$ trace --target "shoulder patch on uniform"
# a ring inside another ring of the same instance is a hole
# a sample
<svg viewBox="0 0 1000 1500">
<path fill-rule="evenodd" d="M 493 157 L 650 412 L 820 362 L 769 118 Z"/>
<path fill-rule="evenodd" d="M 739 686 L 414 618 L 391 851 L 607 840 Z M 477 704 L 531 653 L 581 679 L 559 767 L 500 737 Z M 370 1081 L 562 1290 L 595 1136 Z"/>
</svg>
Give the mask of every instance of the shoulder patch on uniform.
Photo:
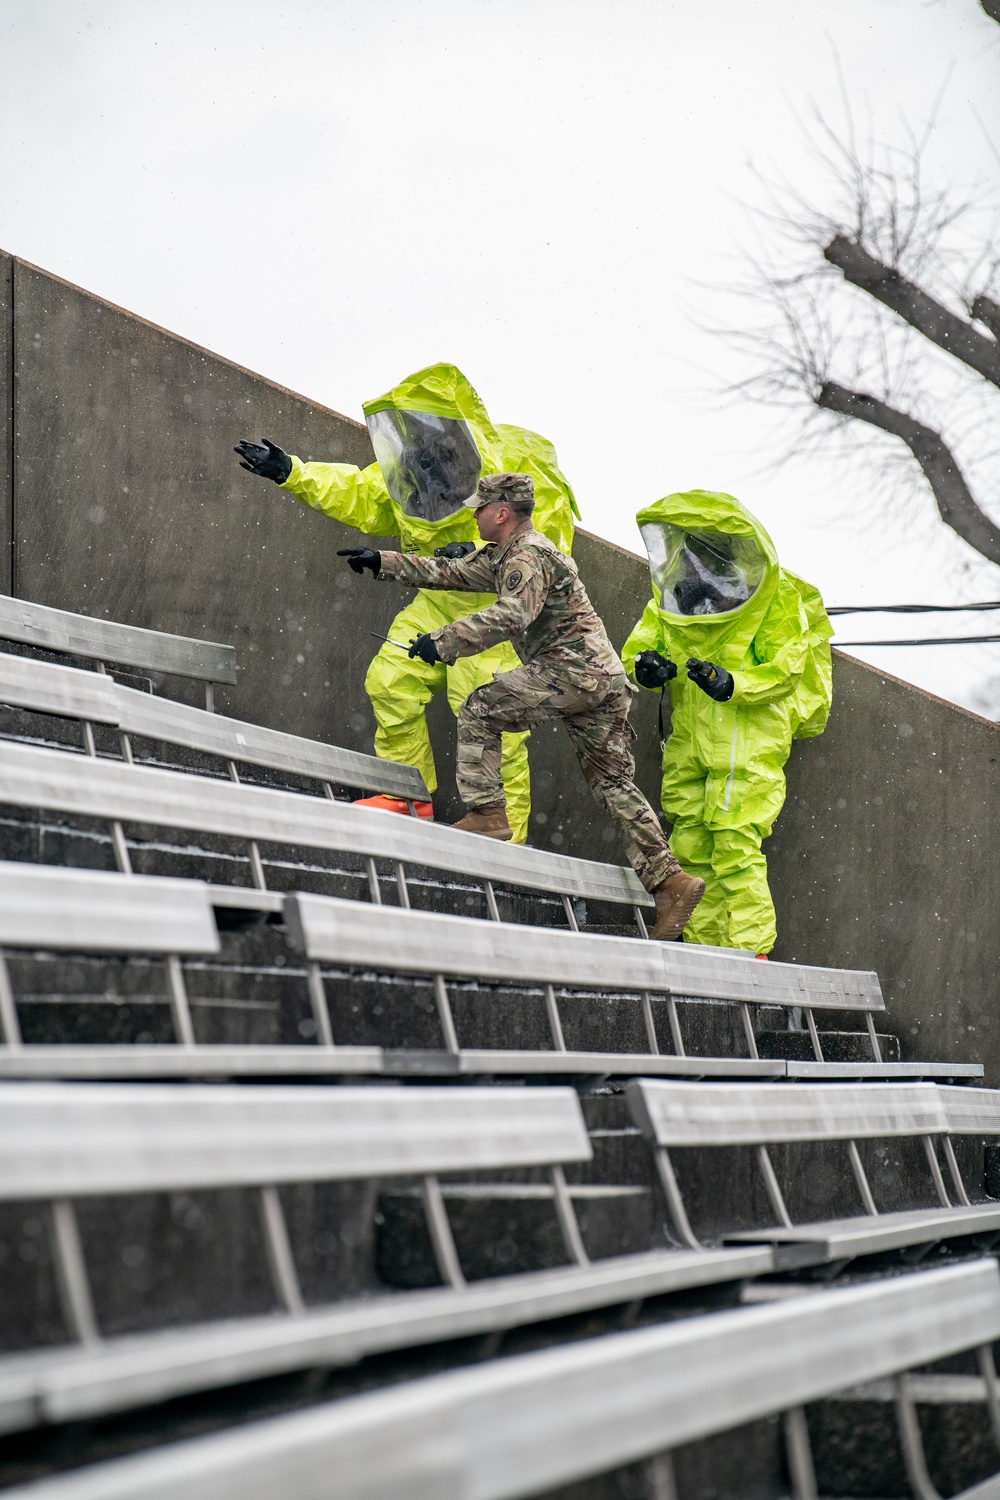
<svg viewBox="0 0 1000 1500">
<path fill-rule="evenodd" d="M 515 570 L 507 576 L 505 583 L 506 588 L 511 591 L 517 588 L 522 581 L 522 574 L 520 570 Z"/>
</svg>

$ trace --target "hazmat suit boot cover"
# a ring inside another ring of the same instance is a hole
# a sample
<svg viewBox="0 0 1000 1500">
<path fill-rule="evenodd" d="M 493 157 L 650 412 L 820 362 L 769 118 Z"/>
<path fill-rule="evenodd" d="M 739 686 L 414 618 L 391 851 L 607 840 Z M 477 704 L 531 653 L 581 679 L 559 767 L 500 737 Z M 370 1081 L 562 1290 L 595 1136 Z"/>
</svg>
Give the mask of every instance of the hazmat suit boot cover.
<svg viewBox="0 0 1000 1500">
<path fill-rule="evenodd" d="M 686 940 L 769 952 L 775 941 L 775 923 L 761 842 L 770 832 L 785 797 L 784 767 L 793 738 L 821 733 L 831 708 L 832 672 L 829 642 L 833 632 L 817 589 L 779 566 L 773 542 L 765 529 L 735 497 L 719 492 L 697 490 L 670 495 L 638 513 L 637 522 L 650 555 L 653 598 L 621 651 L 630 675 L 639 652 L 652 649 L 676 662 L 679 671 L 671 686 L 671 733 L 663 753 L 661 803 L 673 826 L 671 844 L 684 869 L 707 880 L 706 894 L 685 930 Z M 690 657 L 710 661 L 732 674 L 734 686 L 730 701 L 717 703 L 690 680 L 684 666 Z"/>
<path fill-rule="evenodd" d="M 388 475 L 377 461 L 363 470 L 350 464 L 292 461 L 292 469 L 283 486 L 309 507 L 371 536 L 399 536 L 401 550 L 428 557 L 451 541 L 480 542 L 473 512 L 462 505 L 461 489 L 471 495 L 481 474 L 506 471 L 514 455 L 536 479 L 535 525 L 566 552 L 571 548 L 575 499 L 556 462 L 554 450 L 545 439 L 518 427 L 495 428 L 473 386 L 453 364 L 439 363 L 417 372 L 363 407 L 376 450 L 384 459 Z M 365 684 L 376 718 L 375 751 L 383 758 L 418 767 L 430 792 L 438 783 L 424 710 L 433 694 L 444 691 L 455 714 L 471 691 L 520 664 L 508 642 L 447 668 L 413 659 L 385 644 L 371 662 Z M 394 619 L 385 634 L 403 642 L 493 604 L 495 595 L 418 589 L 415 598 Z M 503 776 L 514 841 L 526 840 L 530 797 L 526 734 L 504 736 Z M 426 449 L 424 466 L 420 460 L 421 443 Z"/>
</svg>

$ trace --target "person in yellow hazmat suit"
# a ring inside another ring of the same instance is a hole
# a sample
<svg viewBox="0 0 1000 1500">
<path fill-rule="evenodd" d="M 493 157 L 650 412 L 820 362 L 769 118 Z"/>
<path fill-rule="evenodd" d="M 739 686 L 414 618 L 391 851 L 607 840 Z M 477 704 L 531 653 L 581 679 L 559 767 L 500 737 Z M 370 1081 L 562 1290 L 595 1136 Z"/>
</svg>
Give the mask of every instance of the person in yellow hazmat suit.
<svg viewBox="0 0 1000 1500">
<path fill-rule="evenodd" d="M 377 461 L 363 470 L 350 464 L 300 461 L 264 438 L 261 445 L 243 441 L 235 448 L 247 470 L 273 480 L 308 506 L 369 535 L 399 536 L 402 552 L 457 557 L 474 552 L 479 544 L 473 512 L 464 505 L 484 474 L 514 470 L 532 475 L 536 494 L 535 524 L 563 553 L 571 552 L 576 501 L 549 441 L 525 428 L 492 423 L 476 390 L 453 364 L 439 363 L 418 371 L 363 407 Z M 416 766 L 431 792 L 438 779 L 424 714 L 433 694 L 445 691 L 454 714 L 473 690 L 519 664 L 509 642 L 449 666 L 430 665 L 386 643 L 371 661 L 365 685 L 376 719 L 375 752 L 384 759 Z M 403 643 L 489 606 L 496 596 L 420 590 L 394 619 L 387 635 Z M 527 734 L 504 735 L 502 772 L 514 842 L 526 841 L 530 803 Z M 361 802 L 407 812 L 405 801 L 375 796 Z M 421 816 L 432 816 L 431 804 L 416 804 Z"/>
<path fill-rule="evenodd" d="M 831 626 L 818 590 L 779 565 L 771 536 L 738 500 L 725 493 L 697 490 L 672 494 L 639 512 L 636 519 L 649 556 L 653 597 L 621 652 L 626 668 L 640 686 L 662 691 L 671 684 L 671 732 L 663 748 L 661 800 L 672 826 L 671 845 L 685 870 L 706 880 L 706 893 L 684 932 L 685 941 L 770 952 L 777 935 L 762 847 L 786 798 L 784 768 L 793 739 L 819 735 L 826 725 L 832 700 Z"/>
</svg>

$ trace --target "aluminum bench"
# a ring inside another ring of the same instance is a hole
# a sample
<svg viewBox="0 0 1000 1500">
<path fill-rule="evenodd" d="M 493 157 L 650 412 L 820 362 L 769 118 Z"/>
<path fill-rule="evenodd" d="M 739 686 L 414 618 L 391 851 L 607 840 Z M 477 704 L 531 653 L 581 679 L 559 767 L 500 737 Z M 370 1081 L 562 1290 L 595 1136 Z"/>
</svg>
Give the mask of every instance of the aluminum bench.
<svg viewBox="0 0 1000 1500">
<path fill-rule="evenodd" d="M 149 630 L 32 603 L 15 597 L 0 595 L 0 639 L 94 660 L 102 671 L 106 662 L 196 679 L 205 683 L 206 707 L 212 708 L 214 684 L 234 685 L 237 681 L 235 649 L 231 646 Z"/>
<path fill-rule="evenodd" d="M 326 1500 L 381 1500 L 404 1495 L 426 1500 L 509 1500 L 542 1494 L 637 1463 L 648 1463 L 646 1494 L 676 1496 L 671 1450 L 782 1413 L 788 1466 L 795 1500 L 816 1500 L 817 1493 L 805 1407 L 864 1381 L 892 1377 L 896 1387 L 900 1438 L 915 1495 L 935 1500 L 907 1371 L 975 1348 L 994 1436 L 1000 1429 L 991 1341 L 1000 1336 L 1000 1274 L 992 1260 L 809 1294 L 793 1302 L 718 1313 L 515 1356 L 402 1384 L 160 1448 L 7 1491 L 12 1500 L 233 1500 Z M 996 1477 L 963 1499 L 993 1500 L 1000 1490 Z"/>
<path fill-rule="evenodd" d="M 297 894 L 285 898 L 285 913 L 290 939 L 308 961 L 310 989 L 321 1035 L 331 1047 L 334 1040 L 321 967 L 323 963 L 432 975 L 445 1053 L 410 1059 L 410 1065 L 425 1070 L 477 1073 L 667 1074 L 706 1077 L 785 1078 L 786 1062 L 759 1058 L 750 1007 L 752 1003 L 805 1008 L 814 1032 L 813 1008 L 863 1013 L 876 1048 L 872 1016 L 885 1008 L 875 973 L 749 961 L 746 956 L 689 944 L 643 942 L 637 939 L 557 932 L 424 912 L 381 910 L 334 898 Z M 542 987 L 551 1039 L 551 1050 L 486 1050 L 461 1048 L 448 991 L 448 976 Z M 556 986 L 629 992 L 641 1008 L 648 1049 L 646 1053 L 584 1053 L 566 1049 Z M 688 1056 L 675 996 L 730 1001 L 740 1005 L 749 1056 L 740 1059 Z M 925 1076 L 982 1076 L 982 1065 L 877 1063 L 864 1065 L 869 1076 L 891 1078 L 910 1075 L 916 1065 Z M 660 1053 L 656 1010 L 666 1016 L 673 1052 Z M 394 1067 L 406 1067 L 406 1054 L 395 1054 Z"/>
<path fill-rule="evenodd" d="M 996 1091 L 923 1084 L 786 1084 L 778 1090 L 749 1085 L 673 1083 L 642 1079 L 628 1084 L 628 1102 L 632 1117 L 655 1149 L 659 1173 L 677 1236 L 692 1249 L 700 1243 L 691 1226 L 670 1154 L 674 1148 L 740 1146 L 752 1147 L 777 1225 L 724 1234 L 727 1243 L 768 1243 L 774 1247 L 779 1267 L 843 1263 L 859 1257 L 973 1237 L 981 1249 L 1000 1239 L 1000 1203 L 970 1203 L 951 1136 L 1000 1134 L 1000 1098 Z M 793 1225 L 768 1149 L 769 1145 L 843 1141 L 862 1210 L 858 1216 Z M 880 1213 L 856 1142 L 910 1137 L 921 1140 L 937 1207 Z M 952 1202 L 934 1145 L 940 1141 L 956 1201 Z"/>
<path fill-rule="evenodd" d="M 127 687 L 99 674 L 0 653 L 0 704 L 76 720 L 81 724 L 82 747 L 91 757 L 97 754 L 92 726 L 98 723 L 118 730 L 122 756 L 128 764 L 133 760 L 131 736 L 139 736 L 213 755 L 226 762 L 230 779 L 239 782 L 237 762 L 311 778 L 319 782 L 326 797 L 334 797 L 333 783 L 386 793 L 410 800 L 425 800 L 429 795 L 416 768 L 234 719 Z"/>
<path fill-rule="evenodd" d="M 383 1051 L 376 1047 L 339 1048 L 335 1057 L 314 1046 L 198 1045 L 181 961 L 184 956 L 217 955 L 221 946 L 207 887 L 203 882 L 155 877 L 131 878 L 117 874 L 0 862 L 0 1078 L 174 1078 L 221 1076 L 380 1074 L 383 1070 Z M 15 995 L 5 953 L 38 949 L 61 954 L 91 953 L 163 957 L 166 983 L 163 1002 L 169 1006 L 176 1045 L 26 1045 L 22 1039 Z"/>
<path fill-rule="evenodd" d="M 593 1153 L 578 1100 L 570 1089 L 128 1085 L 0 1083 L 0 1200 L 50 1202 L 52 1246 L 67 1326 L 77 1344 L 0 1357 L 0 1431 L 79 1419 L 282 1372 L 352 1363 L 368 1354 L 496 1331 L 692 1287 L 747 1277 L 773 1269 L 773 1254 L 764 1246 L 695 1254 L 667 1250 L 589 1261 L 575 1205 L 597 1195 L 625 1196 L 637 1189 L 567 1184 L 562 1166 L 590 1161 Z M 91 1196 L 187 1191 L 238 1186 L 256 1191 L 277 1313 L 102 1339 L 74 1203 Z M 377 1295 L 321 1306 L 305 1305 L 292 1237 L 278 1190 L 284 1184 L 410 1179 L 420 1199 L 442 1287 Z M 530 1196 L 550 1204 L 566 1263 L 549 1269 L 468 1282 L 456 1246 L 448 1205 L 467 1191 L 494 1203 Z M 475 1173 L 474 1189 L 450 1179 L 454 1173 Z M 482 1182 L 483 1172 L 513 1174 L 513 1180 Z M 538 1180 L 524 1183 L 524 1168 L 535 1168 Z"/>
<path fill-rule="evenodd" d="M 406 865 L 416 865 L 471 877 L 483 885 L 489 915 L 500 920 L 494 887 L 497 883 L 551 894 L 562 900 L 570 928 L 578 926 L 572 901 L 590 899 L 634 908 L 637 922 L 654 903 L 630 869 L 489 840 L 442 826 L 292 792 L 233 784 L 185 773 L 113 762 L 0 740 L 0 804 L 61 812 L 108 821 L 118 868 L 128 874 L 132 867 L 122 825 L 128 822 L 228 836 L 247 845 L 253 885 L 211 887 L 214 905 L 280 912 L 283 894 L 266 890 L 263 861 L 254 857 L 254 846 L 262 842 L 357 854 L 367 859 L 369 893 L 373 904 L 382 903 L 376 858 L 392 862 L 401 906 L 409 906 Z"/>
</svg>

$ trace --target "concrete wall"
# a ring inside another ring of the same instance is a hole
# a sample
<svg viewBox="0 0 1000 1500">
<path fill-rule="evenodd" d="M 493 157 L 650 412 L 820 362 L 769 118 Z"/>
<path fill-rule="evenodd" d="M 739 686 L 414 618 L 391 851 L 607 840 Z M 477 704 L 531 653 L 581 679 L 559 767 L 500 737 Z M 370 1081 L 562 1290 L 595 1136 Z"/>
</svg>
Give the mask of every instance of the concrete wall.
<svg viewBox="0 0 1000 1500">
<path fill-rule="evenodd" d="M 258 721 L 370 751 L 374 723 L 362 688 L 374 631 L 384 632 L 408 594 L 353 578 L 334 554 L 357 537 L 241 470 L 231 449 L 237 437 L 265 434 L 306 456 L 367 464 L 372 456 L 364 427 L 17 260 L 0 256 L 0 374 L 6 393 L 0 414 L 0 587 L 42 603 L 236 644 L 240 684 L 219 694 L 219 708 Z M 843 657 L 836 665 L 836 708 L 825 737 L 795 746 L 789 765 L 789 802 L 769 848 L 779 923 L 778 957 L 878 969 L 905 1055 L 986 1059 L 993 1081 L 1000 1082 L 997 891 L 1000 827 L 994 795 L 1000 728 Z M 533 843 L 591 857 L 620 859 L 610 828 L 590 802 L 565 737 L 556 727 L 532 736 Z M 623 640 L 648 598 L 648 572 L 642 559 L 581 531 L 575 548 L 582 575 L 616 642 Z M 640 784 L 657 796 L 656 696 L 641 694 L 634 709 Z M 439 814 L 453 813 L 453 719 L 440 699 L 429 711 L 442 783 Z M 199 690 L 174 682 L 169 690 L 195 700 Z"/>
</svg>

